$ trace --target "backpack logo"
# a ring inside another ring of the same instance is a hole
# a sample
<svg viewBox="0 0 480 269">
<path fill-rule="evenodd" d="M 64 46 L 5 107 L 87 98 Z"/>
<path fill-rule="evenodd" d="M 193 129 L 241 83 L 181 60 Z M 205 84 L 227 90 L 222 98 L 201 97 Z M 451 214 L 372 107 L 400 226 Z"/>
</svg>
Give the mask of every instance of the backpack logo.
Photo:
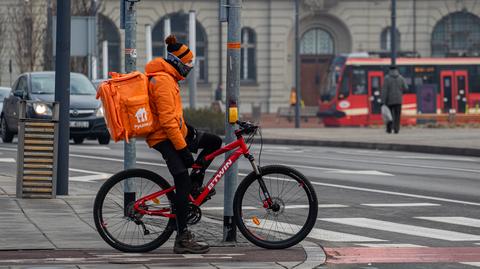
<svg viewBox="0 0 480 269">
<path fill-rule="evenodd" d="M 147 112 L 145 108 L 143 107 L 139 109 L 138 109 L 136 113 L 135 114 L 138 123 L 142 123 L 147 121 Z"/>
</svg>

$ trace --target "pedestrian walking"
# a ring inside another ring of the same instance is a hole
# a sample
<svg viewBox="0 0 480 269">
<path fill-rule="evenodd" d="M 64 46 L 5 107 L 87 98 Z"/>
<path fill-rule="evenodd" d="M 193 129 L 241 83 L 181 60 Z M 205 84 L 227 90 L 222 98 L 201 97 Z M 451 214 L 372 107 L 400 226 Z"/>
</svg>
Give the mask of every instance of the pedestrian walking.
<svg viewBox="0 0 480 269">
<path fill-rule="evenodd" d="M 408 87 L 405 80 L 396 67 L 397 66 L 390 66 L 389 74 L 385 77 L 383 87 L 381 94 L 381 99 L 383 104 L 388 106 L 391 112 L 392 116 L 392 121 L 387 122 L 386 127 L 386 133 L 392 133 L 392 129 L 395 134 L 398 134 L 400 129 L 401 112 L 402 102 L 402 97 L 403 91 L 407 89 Z"/>
<path fill-rule="evenodd" d="M 206 161 L 204 157 L 221 147 L 222 139 L 217 135 L 201 132 L 186 124 L 183 115 L 179 81 L 184 80 L 193 68 L 193 54 L 187 46 L 177 41 L 174 35 L 170 35 L 166 40 L 168 54 L 166 58 L 156 58 L 148 63 L 145 69 L 146 73 L 155 74 L 151 79 L 149 85 L 149 95 L 152 112 L 158 120 L 154 126 L 154 130 L 146 139 L 148 145 L 161 153 L 174 180 L 176 187 L 173 208 L 176 216 L 177 228 L 177 235 L 174 246 L 174 253 L 192 253 L 197 254 L 209 252 L 209 246 L 197 242 L 187 227 L 187 218 L 189 207 L 188 194 L 197 197 L 203 189 L 202 185 L 205 172 L 211 161 Z M 195 163 L 202 167 L 196 168 L 189 175 L 188 170 Z M 199 148 L 203 149 L 198 155 L 196 161 L 191 154 L 197 152 Z M 215 194 L 212 189 L 210 196 Z"/>
</svg>

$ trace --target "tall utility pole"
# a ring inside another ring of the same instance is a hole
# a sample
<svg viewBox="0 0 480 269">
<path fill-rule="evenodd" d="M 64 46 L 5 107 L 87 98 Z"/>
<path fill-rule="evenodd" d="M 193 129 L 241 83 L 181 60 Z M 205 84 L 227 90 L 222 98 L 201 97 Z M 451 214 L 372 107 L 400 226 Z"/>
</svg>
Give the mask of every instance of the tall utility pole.
<svg viewBox="0 0 480 269">
<path fill-rule="evenodd" d="M 105 39 L 102 43 L 102 78 L 104 79 L 108 79 L 108 56 L 109 58 L 108 51 L 108 41 L 106 40 Z"/>
<path fill-rule="evenodd" d="M 164 39 L 162 40 L 166 40 L 166 39 L 171 33 L 171 22 L 169 17 L 167 17 L 164 21 Z M 164 48 L 164 58 L 168 57 L 167 56 L 168 51 L 167 50 L 167 45 L 165 45 Z"/>
<path fill-rule="evenodd" d="M 396 26 L 396 0 L 391 0 L 391 26 L 390 30 L 391 30 L 390 34 L 391 46 L 391 64 L 392 66 L 396 66 L 397 51 L 396 42 L 396 31 L 397 33 Z"/>
<path fill-rule="evenodd" d="M 227 77 L 226 100 L 226 134 L 225 143 L 229 143 L 235 140 L 234 130 L 235 125 L 229 123 L 230 113 L 230 107 L 236 106 L 239 107 L 239 102 L 238 98 L 239 94 L 240 79 L 241 33 L 241 12 L 242 0 L 230 0 L 228 7 L 228 28 L 227 51 Z M 236 228 L 233 217 L 233 199 L 237 184 L 238 164 L 234 163 L 225 175 L 224 213 L 224 228 L 223 233 L 224 237 L 224 241 L 236 241 Z M 229 153 L 225 157 L 226 161 L 231 154 Z"/>
<path fill-rule="evenodd" d="M 195 11 L 191 10 L 189 13 L 189 47 L 193 54 L 196 56 L 196 16 Z M 195 109 L 196 108 L 196 104 L 197 86 L 196 69 L 193 70 L 193 74 L 190 74 L 189 79 L 189 104 L 191 109 Z M 199 61 L 197 61 L 194 57 L 194 64 Z"/>
<path fill-rule="evenodd" d="M 136 60 L 137 56 L 136 45 L 136 12 L 134 6 L 135 2 L 137 2 L 140 0 L 125 0 L 125 70 L 127 74 L 136 70 Z M 136 139 L 130 138 L 128 144 L 125 140 L 124 145 L 124 168 L 129 169 L 134 167 L 136 162 Z"/>
<path fill-rule="evenodd" d="M 57 164 L 57 186 L 56 195 L 68 195 L 69 158 L 69 139 L 70 135 L 69 128 L 70 81 L 70 45 L 71 23 L 71 0 L 58 1 L 57 8 L 57 24 L 56 53 L 55 76 L 55 101 L 59 103 L 59 123 L 58 125 L 59 131 Z"/>
<path fill-rule="evenodd" d="M 295 51 L 294 55 L 295 61 L 295 89 L 296 93 L 295 116 L 295 128 L 300 128 L 300 108 L 301 98 L 300 83 L 299 79 L 300 75 L 299 49 L 299 43 L 300 45 L 299 38 L 299 0 L 295 0 Z"/>
<path fill-rule="evenodd" d="M 151 61 L 153 59 L 152 52 L 152 33 L 151 26 L 152 25 L 149 24 L 145 25 L 145 34 L 146 52 L 146 61 L 147 63 Z"/>
</svg>

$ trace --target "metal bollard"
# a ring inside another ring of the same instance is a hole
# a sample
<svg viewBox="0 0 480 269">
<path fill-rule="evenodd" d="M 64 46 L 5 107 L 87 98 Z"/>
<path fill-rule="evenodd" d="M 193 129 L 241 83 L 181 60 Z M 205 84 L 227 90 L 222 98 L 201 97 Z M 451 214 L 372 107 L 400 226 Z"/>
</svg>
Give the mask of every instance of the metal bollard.
<svg viewBox="0 0 480 269">
<path fill-rule="evenodd" d="M 19 109 L 19 123 L 17 159 L 17 177 L 16 194 L 17 198 L 55 198 L 56 192 L 56 179 L 57 151 L 58 131 L 59 109 L 59 103 L 55 102 L 51 103 L 45 102 L 21 101 Z M 27 111 L 33 103 L 42 103 L 52 108 L 52 118 L 27 118 Z"/>
</svg>

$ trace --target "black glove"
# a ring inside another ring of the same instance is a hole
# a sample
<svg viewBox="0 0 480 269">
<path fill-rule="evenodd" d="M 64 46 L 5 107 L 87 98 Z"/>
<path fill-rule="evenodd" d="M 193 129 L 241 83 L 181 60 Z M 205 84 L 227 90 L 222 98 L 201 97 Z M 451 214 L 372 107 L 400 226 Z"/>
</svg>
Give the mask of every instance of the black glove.
<svg viewBox="0 0 480 269">
<path fill-rule="evenodd" d="M 184 148 L 178 151 L 178 152 L 183 161 L 185 166 L 188 168 L 189 168 L 193 165 L 194 161 L 194 159 L 192 154 L 188 149 L 188 147 L 186 147 Z"/>
</svg>

